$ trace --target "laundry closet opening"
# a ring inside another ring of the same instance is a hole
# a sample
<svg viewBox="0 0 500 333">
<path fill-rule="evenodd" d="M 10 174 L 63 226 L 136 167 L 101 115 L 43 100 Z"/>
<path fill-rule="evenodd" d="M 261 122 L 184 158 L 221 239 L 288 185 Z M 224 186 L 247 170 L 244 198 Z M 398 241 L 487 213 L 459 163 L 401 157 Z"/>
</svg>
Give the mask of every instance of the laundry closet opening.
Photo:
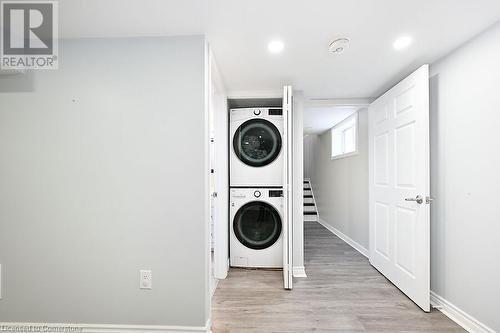
<svg viewBox="0 0 500 333">
<path fill-rule="evenodd" d="M 293 276 L 300 276 L 299 272 L 304 272 L 303 257 L 302 184 L 303 180 L 302 137 L 302 98 L 299 91 L 296 98 L 292 98 L 293 92 L 290 86 L 284 86 L 282 96 L 277 95 L 269 98 L 224 98 L 216 93 L 217 85 L 213 83 L 210 106 L 210 128 L 212 148 L 210 152 L 212 196 L 211 213 L 212 291 L 214 293 L 220 281 L 232 276 L 231 272 L 241 270 L 254 270 L 258 279 L 269 270 L 282 282 L 275 287 L 289 290 L 293 288 Z"/>
<path fill-rule="evenodd" d="M 288 129 L 288 120 L 292 113 L 291 98 L 239 99 L 216 98 L 216 84 L 213 84 L 209 114 L 212 149 L 210 150 L 212 195 L 211 214 L 212 289 L 214 293 L 218 280 L 226 278 L 230 268 L 279 269 L 283 271 L 283 287 L 291 290 L 292 227 L 292 215 L 285 211 L 292 208 L 288 203 L 288 193 L 293 194 L 293 187 L 289 185 L 287 173 L 292 171 L 292 167 L 287 164 L 292 131 Z M 285 87 L 284 96 L 291 92 L 291 87 Z"/>
<path fill-rule="evenodd" d="M 229 251 L 230 267 L 248 269 L 283 269 L 284 223 L 284 180 L 285 154 L 286 144 L 284 134 L 284 122 L 283 103 L 281 98 L 272 98 L 268 99 L 228 99 L 229 119 L 229 182 L 230 186 L 229 195 Z"/>
</svg>

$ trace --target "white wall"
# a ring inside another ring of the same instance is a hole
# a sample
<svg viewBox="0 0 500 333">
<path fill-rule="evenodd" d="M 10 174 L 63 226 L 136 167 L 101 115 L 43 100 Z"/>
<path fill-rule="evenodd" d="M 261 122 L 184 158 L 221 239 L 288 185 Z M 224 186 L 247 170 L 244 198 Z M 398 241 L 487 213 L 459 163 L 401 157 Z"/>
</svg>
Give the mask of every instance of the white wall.
<svg viewBox="0 0 500 333">
<path fill-rule="evenodd" d="M 0 263 L 2 267 L 2 298 L 0 302 L 0 322 L 42 322 L 205 326 L 209 313 L 208 284 L 208 175 L 207 154 L 208 140 L 205 104 L 205 42 L 202 36 L 171 38 L 159 38 L 67 40 L 60 43 L 60 69 L 55 71 L 37 71 L 25 75 L 0 78 Z M 139 290 L 139 269 L 153 269 L 153 290 Z"/>
<path fill-rule="evenodd" d="M 500 184 L 500 156 L 498 149 L 500 142 L 500 95 L 499 91 L 500 73 L 500 24 L 476 38 L 431 67 L 431 193 L 435 200 L 431 207 L 431 289 L 436 293 L 493 329 L 500 332 L 500 262 L 500 206 L 498 201 Z"/>
<path fill-rule="evenodd" d="M 318 210 L 321 220 L 337 229 L 365 248 L 369 248 L 368 227 L 368 144 L 367 109 L 359 110 L 359 154 L 352 156 L 331 160 L 331 130 L 319 135 L 309 135 L 306 140 L 305 149 L 310 151 L 306 151 L 305 155 L 312 159 L 309 169 L 309 176 L 311 180 Z"/>
</svg>

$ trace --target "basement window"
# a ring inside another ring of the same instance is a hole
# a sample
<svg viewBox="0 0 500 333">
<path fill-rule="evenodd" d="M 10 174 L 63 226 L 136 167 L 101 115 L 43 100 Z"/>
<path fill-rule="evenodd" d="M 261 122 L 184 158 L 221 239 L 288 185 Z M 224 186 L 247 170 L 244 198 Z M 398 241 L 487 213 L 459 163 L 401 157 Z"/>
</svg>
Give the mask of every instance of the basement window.
<svg viewBox="0 0 500 333">
<path fill-rule="evenodd" d="M 331 159 L 335 159 L 350 156 L 357 154 L 358 150 L 358 114 L 357 112 L 347 118 L 336 125 L 331 129 Z"/>
</svg>

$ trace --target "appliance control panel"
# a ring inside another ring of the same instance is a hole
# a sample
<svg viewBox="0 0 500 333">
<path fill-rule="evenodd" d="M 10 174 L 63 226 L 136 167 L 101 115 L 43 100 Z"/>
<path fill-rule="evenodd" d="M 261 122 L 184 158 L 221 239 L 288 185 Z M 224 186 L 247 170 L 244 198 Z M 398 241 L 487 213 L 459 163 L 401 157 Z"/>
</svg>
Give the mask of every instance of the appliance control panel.
<svg viewBox="0 0 500 333">
<path fill-rule="evenodd" d="M 269 197 L 282 197 L 283 195 L 283 190 L 269 190 Z"/>
<path fill-rule="evenodd" d="M 271 116 L 279 116 L 283 115 L 283 112 L 281 108 L 273 108 L 268 110 L 268 115 Z"/>
<path fill-rule="evenodd" d="M 278 118 L 283 118 L 283 109 L 279 107 L 263 107 L 259 108 L 244 108 L 230 109 L 232 121 L 241 120 L 254 117 L 265 117 L 270 116 Z"/>
<path fill-rule="evenodd" d="M 280 188 L 273 189 L 267 188 L 232 188 L 230 191 L 230 202 L 239 201 L 244 201 L 253 199 L 257 199 L 264 200 L 267 198 L 279 198 L 283 197 L 283 190 Z"/>
</svg>

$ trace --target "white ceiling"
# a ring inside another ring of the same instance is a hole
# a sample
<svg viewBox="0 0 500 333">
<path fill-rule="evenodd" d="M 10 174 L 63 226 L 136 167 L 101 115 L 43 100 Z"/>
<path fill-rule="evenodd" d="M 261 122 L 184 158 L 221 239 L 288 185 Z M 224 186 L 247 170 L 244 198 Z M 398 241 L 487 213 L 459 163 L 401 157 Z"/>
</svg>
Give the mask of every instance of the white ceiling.
<svg viewBox="0 0 500 333">
<path fill-rule="evenodd" d="M 304 134 L 320 134 L 331 128 L 335 125 L 339 123 L 360 109 L 360 106 L 339 106 L 327 107 L 322 106 L 318 107 L 306 107 L 304 111 Z"/>
<path fill-rule="evenodd" d="M 257 91 L 268 92 L 278 91 L 283 84 L 293 84 L 295 89 L 303 90 L 306 96 L 311 98 L 344 98 L 375 97 L 423 63 L 431 63 L 488 27 L 500 19 L 500 1 L 496 0 L 318 0 L 311 1 L 269 0 L 95 0 L 60 0 L 60 30 L 63 37 L 115 37 L 193 34 L 206 34 L 212 48 L 230 94 L 239 95 Z M 339 56 L 328 55 L 327 48 L 330 41 L 344 35 L 351 39 L 351 49 Z M 414 37 L 414 44 L 405 51 L 397 52 L 392 49 L 392 42 L 403 33 Z M 285 43 L 285 51 L 279 55 L 270 55 L 266 48 L 268 41 L 274 38 L 281 38 Z"/>
</svg>

